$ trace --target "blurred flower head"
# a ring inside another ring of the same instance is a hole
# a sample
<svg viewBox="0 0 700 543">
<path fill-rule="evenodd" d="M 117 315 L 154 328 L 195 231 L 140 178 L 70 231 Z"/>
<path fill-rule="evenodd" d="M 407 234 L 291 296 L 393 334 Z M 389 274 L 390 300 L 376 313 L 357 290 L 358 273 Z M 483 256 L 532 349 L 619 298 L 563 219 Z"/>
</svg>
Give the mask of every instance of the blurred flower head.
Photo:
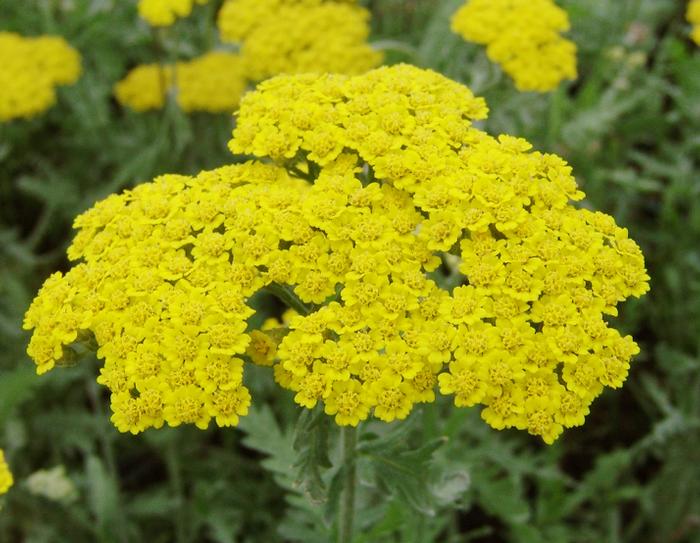
<svg viewBox="0 0 700 543">
<path fill-rule="evenodd" d="M 173 65 L 150 64 L 137 66 L 115 85 L 114 92 L 117 99 L 121 104 L 137 112 L 163 108 L 169 93 L 173 93 L 178 106 L 185 112 L 202 111 L 213 113 L 232 113 L 236 108 L 247 85 L 247 70 L 243 61 L 237 54 L 220 51 L 213 51 L 188 61 L 177 62 Z"/>
<path fill-rule="evenodd" d="M 205 4 L 210 0 L 139 0 L 138 7 L 139 15 L 150 25 L 156 27 L 165 27 L 173 25 L 178 18 L 184 18 L 190 15 L 195 4 Z"/>
<path fill-rule="evenodd" d="M 691 33 L 691 37 L 695 42 L 696 44 L 700 45 L 700 0 L 690 0 L 687 10 L 687 20 L 693 25 Z"/>
<path fill-rule="evenodd" d="M 282 73 L 328 72 L 354 74 L 360 73 L 379 65 L 383 54 L 372 49 L 368 43 L 370 12 L 351 1 L 298 0 L 226 0 L 219 14 L 218 25 L 223 41 L 240 43 L 241 54 L 247 64 L 251 80 L 261 80 Z"/>
<path fill-rule="evenodd" d="M 564 80 L 572 80 L 577 77 L 576 44 L 562 37 L 561 33 L 569 30 L 570 25 L 567 13 L 551 0 L 469 0 L 452 17 L 452 30 L 466 40 L 487 46 L 487 55 L 493 61 L 499 64 L 506 73 L 512 77 L 517 88 L 522 91 L 548 92 L 553 90 Z"/>
<path fill-rule="evenodd" d="M 65 471 L 65 466 L 60 465 L 47 470 L 40 470 L 33 473 L 25 480 L 24 484 L 29 492 L 34 495 L 41 496 L 53 501 L 69 504 L 77 500 L 78 496 L 78 491 L 71 479 L 68 477 Z"/>
<path fill-rule="evenodd" d="M 56 86 L 75 84 L 80 75 L 81 69 L 80 55 L 61 37 L 55 36 L 24 37 L 11 32 L 0 32 L 0 56 L 3 60 L 3 66 L 0 72 L 0 122 L 6 122 L 18 118 L 30 118 L 50 108 L 56 101 Z"/>
<path fill-rule="evenodd" d="M 5 459 L 4 453 L 2 449 L 0 449 L 0 495 L 5 494 L 10 488 L 13 484 L 13 477 L 8 465 Z"/>
</svg>

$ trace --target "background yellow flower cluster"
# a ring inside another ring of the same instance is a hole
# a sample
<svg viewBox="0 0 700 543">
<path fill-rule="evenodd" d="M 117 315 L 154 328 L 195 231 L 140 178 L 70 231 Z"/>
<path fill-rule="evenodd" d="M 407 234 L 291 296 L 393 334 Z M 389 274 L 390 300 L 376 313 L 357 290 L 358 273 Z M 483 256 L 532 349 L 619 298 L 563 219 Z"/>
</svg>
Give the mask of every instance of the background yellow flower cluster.
<svg viewBox="0 0 700 543">
<path fill-rule="evenodd" d="M 238 48 L 238 52 L 229 51 L 224 47 L 188 61 L 141 65 L 134 68 L 115 86 L 115 95 L 119 102 L 138 112 L 163 108 L 168 93 L 172 92 L 178 105 L 185 111 L 233 112 L 247 84 L 281 73 L 332 72 L 353 74 L 365 72 L 381 63 L 382 55 L 367 43 L 369 32 L 369 12 L 353 2 L 316 0 L 226 0 L 218 13 L 217 22 L 222 42 Z M 141 0 L 138 11 L 149 23 L 158 26 L 170 26 L 176 22 L 176 16 L 183 17 L 192 13 L 193 0 Z"/>
<path fill-rule="evenodd" d="M 81 72 L 80 54 L 60 37 L 47 35 L 33 38 L 24 37 L 15 33 L 0 31 L 0 56 L 3 64 L 0 73 L 0 122 L 4 122 L 17 118 L 29 118 L 45 111 L 56 102 L 56 87 L 75 83 Z"/>
<path fill-rule="evenodd" d="M 247 71 L 239 55 L 222 51 L 213 51 L 189 61 L 183 61 L 172 64 L 153 64 L 141 65 L 131 70 L 127 76 L 115 85 L 115 96 L 119 102 L 138 112 L 163 108 L 169 93 L 173 93 L 177 104 L 184 112 L 203 111 L 214 113 L 230 113 L 237 107 L 241 97 L 247 86 Z"/>
<path fill-rule="evenodd" d="M 5 459 L 3 450 L 0 448 L 0 495 L 6 493 L 13 484 L 13 478 Z"/>
<path fill-rule="evenodd" d="M 368 44 L 370 12 L 351 1 L 303 0 L 227 0 L 219 13 L 218 25 L 223 41 L 241 43 L 241 54 L 249 67 L 251 80 L 262 80 L 280 73 L 330 72 L 335 73 L 359 74 L 381 64 L 382 55 Z"/>
<path fill-rule="evenodd" d="M 548 92 L 554 89 L 565 79 L 572 80 L 577 77 L 576 46 L 573 42 L 562 37 L 561 33 L 569 30 L 570 26 L 567 12 L 557 6 L 553 0 L 470 0 L 452 17 L 452 29 L 467 40 L 487 46 L 488 57 L 502 67 L 505 72 L 513 78 L 517 88 L 522 91 Z"/>
<path fill-rule="evenodd" d="M 202 5 L 208 3 L 210 0 L 139 0 L 138 7 L 138 14 L 151 25 L 155 27 L 165 27 L 173 25 L 178 18 L 183 18 L 187 17 L 191 14 L 193 7 L 197 4 Z"/>
<path fill-rule="evenodd" d="M 695 42 L 696 44 L 700 45 L 700 0 L 691 0 L 688 6 L 687 15 L 687 19 L 693 26 L 691 33 L 691 37 Z"/>
</svg>

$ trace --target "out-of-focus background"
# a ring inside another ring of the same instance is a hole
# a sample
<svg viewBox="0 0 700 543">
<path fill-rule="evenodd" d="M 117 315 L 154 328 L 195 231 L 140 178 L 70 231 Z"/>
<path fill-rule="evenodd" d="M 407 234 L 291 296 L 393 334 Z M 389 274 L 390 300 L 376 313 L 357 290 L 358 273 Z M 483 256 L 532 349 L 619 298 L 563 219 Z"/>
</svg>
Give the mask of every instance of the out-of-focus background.
<svg viewBox="0 0 700 543">
<path fill-rule="evenodd" d="M 584 426 L 568 430 L 552 447 L 518 431 L 495 432 L 479 419 L 478 409 L 456 409 L 446 401 L 419 408 L 407 421 L 374 429 L 389 447 L 398 440 L 414 444 L 419 453 L 409 461 L 424 465 L 420 445 L 444 435 L 427 472 L 407 471 L 404 484 L 381 485 L 381 477 L 366 477 L 363 483 L 392 498 L 361 504 L 357 542 L 578 542 L 691 543 L 700 541 L 700 49 L 691 39 L 684 0 L 559 0 L 571 19 L 570 38 L 578 45 L 579 79 L 547 94 L 520 93 L 481 47 L 449 32 L 449 18 L 463 2 L 459 0 L 371 0 L 363 3 L 372 12 L 370 42 L 385 50 L 387 63 L 403 61 L 431 68 L 464 83 L 486 98 L 491 111 L 485 130 L 525 137 L 539 150 L 558 153 L 569 161 L 587 198 L 584 205 L 610 213 L 643 248 L 651 281 L 650 294 L 624 303 L 616 327 L 633 335 L 642 347 L 624 387 L 597 398 Z M 238 429 L 165 429 L 134 436 L 121 434 L 111 425 L 105 390 L 94 382 L 99 363 L 93 360 L 37 377 L 25 351 L 29 335 L 21 330 L 22 315 L 46 276 L 69 267 L 65 255 L 74 216 L 105 196 L 163 173 L 190 173 L 235 161 L 226 146 L 234 122 L 230 114 L 184 113 L 176 107 L 141 113 L 129 111 L 114 100 L 113 85 L 138 63 L 192 58 L 216 44 L 214 20 L 220 1 L 201 6 L 167 32 L 156 31 L 139 19 L 133 0 L 0 0 L 0 29 L 25 35 L 54 34 L 64 37 L 82 56 L 82 75 L 75 85 L 59 88 L 57 105 L 36 118 L 0 123 L 0 441 L 17 480 L 0 511 L 0 542 L 310 542 L 329 541 L 323 503 L 317 504 L 296 481 L 293 427 L 300 410 L 263 370 L 249 376 L 256 406 Z M 389 468 L 367 462 L 362 473 Z"/>
</svg>

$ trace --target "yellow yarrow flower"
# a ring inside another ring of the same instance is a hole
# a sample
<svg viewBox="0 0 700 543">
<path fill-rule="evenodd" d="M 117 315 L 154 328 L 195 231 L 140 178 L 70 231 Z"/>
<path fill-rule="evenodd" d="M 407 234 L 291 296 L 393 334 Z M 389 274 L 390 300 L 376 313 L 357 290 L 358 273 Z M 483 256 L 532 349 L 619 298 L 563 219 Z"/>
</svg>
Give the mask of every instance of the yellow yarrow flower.
<svg viewBox="0 0 700 543">
<path fill-rule="evenodd" d="M 40 373 L 62 363 L 92 337 L 104 362 L 98 381 L 110 388 L 116 428 L 134 433 L 165 424 L 234 425 L 252 401 L 242 379 L 246 361 L 272 366 L 276 382 L 295 393 L 294 401 L 309 409 L 320 403 L 339 425 L 355 425 L 371 416 L 387 422 L 405 418 L 416 404 L 435 401 L 435 391 L 453 395 L 456 406 L 483 405 L 482 418 L 494 428 L 519 427 L 551 443 L 565 427 L 581 424 L 593 399 L 606 387 L 621 387 L 638 345 L 609 327 L 604 317 L 616 314 L 617 303 L 649 289 L 641 250 L 608 215 L 574 207 L 570 202 L 583 199 L 567 164 L 559 157 L 531 151 L 527 141 L 507 136 L 493 138 L 471 124 L 487 116 L 486 104 L 465 87 L 431 71 L 401 65 L 353 76 L 280 76 L 265 82 L 242 99 L 231 150 L 257 156 L 258 160 L 202 173 L 195 177 L 165 175 L 120 196 L 111 196 L 76 219 L 77 234 L 67 256 L 80 262 L 69 273 L 50 276 L 25 316 L 25 329 L 35 329 L 28 349 Z M 251 330 L 249 298 L 265 287 L 292 303 L 299 313 L 264 322 L 260 330 Z M 461 274 L 462 284 L 450 292 L 439 287 L 432 273 L 442 264 Z"/>
<path fill-rule="evenodd" d="M 700 45 L 700 0 L 691 0 L 688 5 L 687 12 L 687 19 L 689 23 L 693 26 L 691 33 L 691 37 L 695 42 L 696 44 Z"/>
<path fill-rule="evenodd" d="M 247 70 L 239 55 L 220 51 L 212 51 L 190 61 L 179 62 L 174 65 L 151 64 L 138 66 L 129 72 L 126 77 L 115 85 L 114 92 L 118 102 L 137 112 L 163 108 L 168 93 L 174 92 L 176 101 L 184 112 L 205 111 L 213 113 L 228 112 L 235 110 L 246 87 Z"/>
<path fill-rule="evenodd" d="M 95 340 L 98 357 L 105 360 L 97 380 L 111 391 L 112 421 L 119 430 L 137 433 L 151 427 L 192 423 L 203 429 L 214 419 L 219 426 L 235 425 L 247 411 L 251 398 L 243 382 L 243 357 L 251 341 L 246 322 L 254 312 L 246 302 L 265 282 L 265 274 L 254 265 L 266 263 L 281 240 L 273 227 L 275 209 L 268 201 L 269 197 L 298 208 L 307 184 L 289 178 L 283 170 L 254 163 L 205 172 L 196 177 L 164 176 L 118 196 L 111 196 L 75 219 L 77 234 L 67 256 L 81 262 L 64 275 L 57 272 L 47 280 L 26 314 L 24 327 L 35 330 L 27 350 L 41 374 L 72 357 L 85 342 Z"/>
<path fill-rule="evenodd" d="M 3 67 L 0 71 L 0 122 L 6 122 L 18 118 L 30 118 L 50 108 L 56 101 L 56 86 L 75 84 L 81 72 L 80 55 L 59 36 L 41 36 L 33 38 L 26 38 L 14 33 L 0 31 L 0 56 L 3 60 Z"/>
<path fill-rule="evenodd" d="M 114 86 L 114 94 L 118 102 L 137 112 L 143 112 L 164 107 L 168 89 L 172 86 L 173 76 L 172 67 L 155 64 L 140 65 L 134 68 L 121 80 Z"/>
<path fill-rule="evenodd" d="M 195 4 L 205 4 L 210 0 L 139 0 L 138 7 L 138 14 L 150 25 L 156 27 L 165 27 L 173 25 L 178 18 L 184 18 L 190 15 Z"/>
<path fill-rule="evenodd" d="M 247 86 L 247 68 L 239 55 L 218 51 L 212 51 L 190 61 L 178 63 L 176 70 L 177 78 L 177 102 L 185 112 L 198 111 L 207 111 L 212 113 L 225 112 L 230 113 L 236 109 Z"/>
<path fill-rule="evenodd" d="M 568 14 L 551 0 L 469 0 L 452 17 L 452 30 L 466 40 L 487 46 L 487 56 L 500 65 L 514 80 L 516 87 L 522 91 L 548 92 L 554 89 L 564 80 L 572 80 L 577 77 L 576 44 L 561 37 L 561 33 L 570 30 Z"/>
<path fill-rule="evenodd" d="M 380 64 L 383 56 L 367 44 L 370 12 L 350 1 L 296 0 L 227 0 L 219 13 L 218 24 L 222 40 L 241 43 L 241 54 L 249 66 L 251 79 L 261 80 L 280 73 L 332 72 L 354 74 L 363 72 Z"/>
<path fill-rule="evenodd" d="M 5 459 L 3 450 L 0 448 L 0 495 L 5 494 L 10 488 L 13 484 L 13 477 L 7 464 Z"/>
<path fill-rule="evenodd" d="M 339 425 L 355 424 L 371 415 L 387 421 L 406 417 L 415 403 L 434 400 L 434 388 L 455 396 L 456 406 L 484 405 L 483 418 L 495 428 L 518 427 L 552 442 L 565 427 L 581 424 L 592 400 L 606 387 L 620 386 L 638 349 L 630 337 L 623 337 L 605 323 L 604 315 L 615 315 L 617 303 L 630 295 L 639 296 L 649 289 L 641 250 L 608 215 L 575 208 L 569 203 L 583 198 L 566 163 L 557 156 L 532 152 L 527 141 L 507 136 L 491 137 L 470 124 L 487 116 L 486 104 L 464 87 L 433 72 L 406 66 L 393 66 L 358 76 L 281 76 L 265 82 L 242 100 L 231 151 L 265 157 L 303 178 L 311 171 L 319 171 L 304 202 L 304 216 L 313 229 L 305 248 L 290 248 L 288 282 L 303 301 L 323 306 L 309 316 L 294 318 L 278 348 L 274 375 L 279 384 L 296 392 L 296 402 L 308 408 L 321 401 Z M 462 273 L 465 284 L 448 293 L 426 276 L 443 261 Z"/>
</svg>

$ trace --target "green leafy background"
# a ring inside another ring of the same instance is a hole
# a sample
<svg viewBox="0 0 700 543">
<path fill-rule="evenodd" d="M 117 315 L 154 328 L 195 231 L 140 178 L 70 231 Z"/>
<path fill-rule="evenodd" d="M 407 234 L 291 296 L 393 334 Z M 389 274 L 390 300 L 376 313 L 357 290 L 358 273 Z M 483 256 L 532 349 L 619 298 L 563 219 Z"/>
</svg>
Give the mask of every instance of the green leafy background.
<svg viewBox="0 0 700 543">
<path fill-rule="evenodd" d="M 579 53 L 580 79 L 548 95 L 520 94 L 480 48 L 449 33 L 449 19 L 461 0 L 372 0 L 364 3 L 373 11 L 372 41 L 386 49 L 389 62 L 405 61 L 438 70 L 486 97 L 492 111 L 485 130 L 524 136 L 540 150 L 556 152 L 571 161 L 590 207 L 611 213 L 643 247 L 652 279 L 648 296 L 625 303 L 617 326 L 638 338 L 642 350 L 623 389 L 605 392 L 594 404 L 584 427 L 569 430 L 552 447 L 517 431 L 496 432 L 480 421 L 478 409 L 456 409 L 442 401 L 417 409 L 408 420 L 391 424 L 365 423 L 359 443 L 356 542 L 692 543 L 700 540 L 700 49 L 689 40 L 683 0 L 559 0 L 569 12 Z M 91 359 L 37 378 L 24 350 L 28 338 L 20 326 L 23 312 L 47 274 L 69 267 L 64 255 L 75 215 L 106 195 L 166 172 L 191 173 L 233 161 L 225 147 L 233 122 L 229 116 L 185 115 L 173 107 L 145 114 L 133 114 L 117 106 L 110 89 L 134 64 L 174 56 L 189 58 L 216 44 L 213 28 L 216 0 L 159 38 L 137 17 L 133 0 L 0 0 L 0 30 L 64 35 L 83 55 L 84 75 L 76 85 L 59 90 L 59 104 L 37 119 L 0 125 L 0 440 L 15 473 L 16 485 L 1 502 L 0 541 L 40 543 L 330 542 L 334 538 L 342 472 L 337 429 L 319 411 L 302 412 L 262 368 L 247 375 L 256 405 L 237 429 L 164 429 L 135 436 L 119 434 L 110 424 L 106 392 L 94 382 L 99 362 Z M 30 483 L 34 473 L 61 465 L 74 492 L 58 497 Z"/>
</svg>

